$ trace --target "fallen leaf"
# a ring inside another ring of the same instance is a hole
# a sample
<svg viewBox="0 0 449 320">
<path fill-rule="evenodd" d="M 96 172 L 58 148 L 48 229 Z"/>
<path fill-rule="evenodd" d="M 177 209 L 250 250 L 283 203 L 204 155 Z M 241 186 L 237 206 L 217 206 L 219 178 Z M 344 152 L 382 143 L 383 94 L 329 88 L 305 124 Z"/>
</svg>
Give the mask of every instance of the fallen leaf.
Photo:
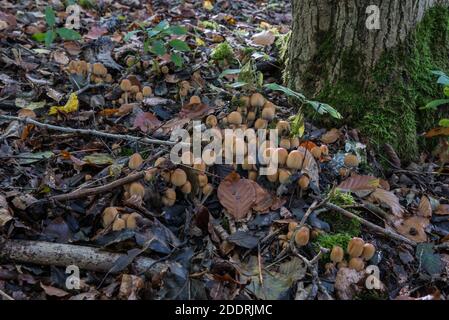
<svg viewBox="0 0 449 320">
<path fill-rule="evenodd" d="M 51 286 L 47 286 L 41 283 L 40 284 L 41 288 L 43 289 L 46 294 L 46 295 L 50 296 L 63 297 L 67 296 L 69 293 L 61 289 Z"/>
<path fill-rule="evenodd" d="M 340 268 L 336 276 L 335 281 L 335 289 L 340 300 L 351 300 L 360 292 L 362 288 L 359 284 L 362 279 L 366 276 L 364 271 L 359 272 L 353 269 L 345 268 Z"/>
<path fill-rule="evenodd" d="M 393 214 L 398 217 L 401 217 L 404 212 L 404 208 L 400 205 L 398 197 L 393 193 L 379 188 L 378 188 L 372 193 L 371 194 L 369 199 L 375 202 L 388 206 Z"/>
<path fill-rule="evenodd" d="M 84 38 L 93 40 L 97 39 L 103 35 L 108 33 L 108 31 L 106 28 L 98 26 L 92 26 L 89 31 L 84 37 Z"/>
<path fill-rule="evenodd" d="M 431 218 L 432 214 L 432 207 L 428 197 L 424 196 L 422 196 L 418 207 L 418 214 L 423 217 L 427 218 Z"/>
<path fill-rule="evenodd" d="M 140 112 L 136 117 L 133 124 L 134 126 L 135 127 L 139 128 L 142 132 L 146 133 L 146 132 L 154 130 L 161 126 L 161 124 L 162 124 L 154 114 L 149 112 Z"/>
<path fill-rule="evenodd" d="M 71 113 L 77 111 L 79 106 L 78 96 L 74 93 L 72 93 L 69 98 L 67 102 L 64 106 L 53 106 L 50 108 L 49 115 L 55 115 L 59 113 L 59 112 L 64 113 Z"/>
<path fill-rule="evenodd" d="M 340 183 L 337 188 L 344 191 L 373 191 L 380 186 L 380 179 L 373 176 L 353 174 L 350 177 Z"/>
<path fill-rule="evenodd" d="M 188 118 L 192 119 L 201 118 L 208 114 L 208 113 L 212 112 L 212 109 L 207 105 L 202 103 L 198 104 L 192 104 L 190 103 L 183 106 L 179 113 L 179 116 L 183 118 Z"/>
<path fill-rule="evenodd" d="M 433 244 L 429 243 L 419 243 L 416 249 L 416 258 L 419 260 L 422 267 L 429 275 L 433 276 L 438 275 L 442 272 L 443 268 L 443 263 L 442 263 L 440 255 L 434 252 L 434 248 Z"/>
<path fill-rule="evenodd" d="M 430 138 L 437 136 L 449 136 L 449 127 L 438 127 L 432 129 L 425 134 L 425 137 Z"/>
<path fill-rule="evenodd" d="M 320 140 L 324 143 L 326 144 L 330 144 L 334 143 L 338 140 L 340 136 L 340 132 L 338 129 L 334 128 L 333 128 L 321 136 Z"/>
<path fill-rule="evenodd" d="M 436 215 L 449 215 L 449 204 L 440 204 L 437 208 L 435 212 Z"/>
<path fill-rule="evenodd" d="M 427 236 L 425 232 L 425 227 L 429 224 L 429 220 L 423 217 L 419 217 L 415 216 L 416 217 L 412 217 L 404 219 L 399 219 L 394 222 L 393 221 L 393 225 L 398 232 L 411 240 L 418 242 L 427 242 Z"/>
<path fill-rule="evenodd" d="M 255 190 L 256 197 L 254 205 L 252 209 L 255 211 L 260 212 L 268 212 L 268 211 L 273 204 L 273 196 L 256 182 L 251 180 L 249 180 L 252 184 Z"/>
<path fill-rule="evenodd" d="M 93 153 L 93 154 L 86 156 L 81 160 L 83 161 L 91 164 L 100 165 L 105 165 L 112 164 L 114 161 L 112 157 L 109 154 L 105 153 Z"/>
<path fill-rule="evenodd" d="M 121 299 L 128 300 L 137 300 L 138 296 L 137 296 L 139 291 L 144 287 L 144 282 L 141 277 L 136 276 L 127 274 L 123 274 L 119 291 L 119 296 Z"/>
<path fill-rule="evenodd" d="M 319 167 L 315 159 L 310 151 L 303 147 L 299 147 L 298 150 L 304 154 L 304 158 L 302 166 L 301 173 L 306 174 L 309 178 L 312 185 L 318 189 L 319 187 Z"/>
<path fill-rule="evenodd" d="M 7 202 L 6 197 L 0 194 L 0 227 L 2 227 L 9 221 L 13 219 L 10 212 L 9 207 Z"/>
<path fill-rule="evenodd" d="M 220 184 L 217 191 L 217 195 L 220 202 L 230 215 L 236 220 L 241 220 L 247 217 L 256 199 L 256 192 L 252 183 L 247 179 L 241 178 L 237 173 L 233 172 L 227 176 Z"/>
<path fill-rule="evenodd" d="M 256 45 L 264 46 L 268 46 L 273 44 L 275 40 L 275 36 L 273 32 L 265 30 L 261 32 L 254 35 L 253 35 L 252 39 L 252 43 Z"/>
</svg>

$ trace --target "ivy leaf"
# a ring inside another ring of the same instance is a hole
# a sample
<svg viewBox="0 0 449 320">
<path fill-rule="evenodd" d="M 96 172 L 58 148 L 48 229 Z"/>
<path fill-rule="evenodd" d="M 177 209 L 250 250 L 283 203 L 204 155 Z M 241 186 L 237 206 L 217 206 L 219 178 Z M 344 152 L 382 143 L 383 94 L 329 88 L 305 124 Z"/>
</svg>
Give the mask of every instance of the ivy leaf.
<svg viewBox="0 0 449 320">
<path fill-rule="evenodd" d="M 157 41 L 153 41 L 150 50 L 151 52 L 159 56 L 161 56 L 165 54 L 166 53 L 166 49 L 163 42 L 160 40 L 155 40 Z"/>
<path fill-rule="evenodd" d="M 45 44 L 48 48 L 52 44 L 56 37 L 56 33 L 52 30 L 48 30 L 45 34 Z"/>
<path fill-rule="evenodd" d="M 187 44 L 187 43 L 181 40 L 177 39 L 174 39 L 169 41 L 169 45 L 174 49 L 180 51 L 190 51 L 190 47 Z"/>
<path fill-rule="evenodd" d="M 420 108 L 421 110 L 425 110 L 430 109 L 436 110 L 437 108 L 438 107 L 442 105 L 449 104 L 449 99 L 438 99 L 430 102 L 425 106 Z"/>
<path fill-rule="evenodd" d="M 176 53 L 172 53 L 170 57 L 172 62 L 176 65 L 174 66 L 181 67 L 183 64 L 183 59 L 180 55 Z"/>
<path fill-rule="evenodd" d="M 45 20 L 48 26 L 52 28 L 55 26 L 55 13 L 51 6 L 47 6 L 45 9 Z"/>
<path fill-rule="evenodd" d="M 79 40 L 81 39 L 81 35 L 77 32 L 71 29 L 65 28 L 59 28 L 56 30 L 60 37 L 65 40 Z"/>
</svg>

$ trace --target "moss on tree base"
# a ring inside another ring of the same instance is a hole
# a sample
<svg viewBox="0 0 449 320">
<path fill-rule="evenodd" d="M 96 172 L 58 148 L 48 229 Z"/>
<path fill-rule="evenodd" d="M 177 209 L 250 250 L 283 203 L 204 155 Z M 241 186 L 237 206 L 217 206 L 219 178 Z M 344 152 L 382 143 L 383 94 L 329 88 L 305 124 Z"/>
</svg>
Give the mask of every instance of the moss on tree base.
<svg viewBox="0 0 449 320">
<path fill-rule="evenodd" d="M 425 16 L 404 43 L 384 53 L 374 67 L 366 70 L 363 63 L 363 56 L 353 48 L 343 53 L 340 75 L 331 83 L 325 83 L 315 98 L 333 106 L 342 113 L 345 123 L 360 129 L 363 135 L 378 152 L 384 143 L 391 144 L 403 160 L 417 159 L 419 148 L 425 145 L 424 139 L 419 137 L 419 133 L 435 126 L 437 121 L 447 110 L 442 109 L 438 112 L 418 110 L 426 103 L 442 95 L 441 86 L 437 85 L 435 76 L 429 71 L 436 70 L 449 71 L 449 9 L 445 7 L 435 7 L 428 10 Z M 303 89 L 307 94 L 311 94 L 318 78 L 327 79 L 326 65 L 322 62 L 332 55 L 333 35 L 327 35 L 323 40 L 317 59 L 305 75 L 297 75 L 307 82 Z M 337 125 L 330 119 L 322 119 L 313 114 L 307 114 L 328 125 Z M 291 85 L 296 79 L 287 77 Z"/>
</svg>

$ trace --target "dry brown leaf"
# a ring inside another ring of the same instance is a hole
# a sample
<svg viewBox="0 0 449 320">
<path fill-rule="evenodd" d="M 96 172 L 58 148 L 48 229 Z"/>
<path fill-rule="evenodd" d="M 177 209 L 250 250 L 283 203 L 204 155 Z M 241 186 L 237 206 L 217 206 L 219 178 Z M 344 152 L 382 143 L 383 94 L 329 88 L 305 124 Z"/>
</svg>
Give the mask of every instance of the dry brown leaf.
<svg viewBox="0 0 449 320">
<path fill-rule="evenodd" d="M 365 276 L 365 272 L 361 271 L 359 272 L 355 270 L 347 268 L 340 268 L 336 276 L 335 281 L 335 288 L 339 299 L 344 300 L 350 300 L 362 290 L 362 285 L 358 285 Z"/>
<path fill-rule="evenodd" d="M 373 176 L 363 175 L 352 174 L 350 177 L 340 183 L 337 188 L 346 191 L 373 191 L 380 186 L 380 179 Z"/>
<path fill-rule="evenodd" d="M 182 118 L 176 117 L 169 120 L 163 125 L 160 128 L 163 134 L 169 134 L 174 130 L 183 128 L 186 124 L 190 122 L 190 119 L 188 118 Z"/>
<path fill-rule="evenodd" d="M 440 215 L 449 215 L 449 204 L 440 204 L 437 208 L 435 212 L 435 214 Z"/>
<path fill-rule="evenodd" d="M 252 40 L 253 44 L 263 46 L 268 46 L 274 43 L 275 39 L 275 35 L 270 31 L 266 31 L 266 30 L 259 33 L 253 35 Z"/>
<path fill-rule="evenodd" d="M 430 218 L 432 215 L 432 207 L 428 197 L 424 196 L 422 196 L 418 207 L 418 214 L 423 217 L 428 218 Z"/>
<path fill-rule="evenodd" d="M 140 289 L 142 289 L 144 285 L 144 283 L 141 277 L 136 276 L 127 274 L 123 274 L 119 292 L 119 296 L 121 299 L 130 300 L 137 300 L 138 296 L 137 295 Z"/>
<path fill-rule="evenodd" d="M 377 188 L 370 196 L 370 200 L 374 201 L 387 206 L 390 208 L 392 213 L 396 216 L 401 217 L 404 212 L 404 208 L 400 205 L 398 197 L 393 193 L 379 188 Z"/>
<path fill-rule="evenodd" d="M 149 131 L 151 131 L 161 126 L 162 123 L 159 120 L 153 113 L 147 112 L 140 112 L 136 117 L 132 126 L 140 128 L 141 131 L 145 133 Z"/>
<path fill-rule="evenodd" d="M 187 118 L 194 119 L 201 118 L 213 111 L 208 105 L 202 103 L 198 104 L 192 104 L 190 103 L 183 106 L 178 115 L 182 118 Z"/>
<path fill-rule="evenodd" d="M 429 223 L 429 219 L 422 217 L 414 216 L 409 218 L 403 219 L 398 219 L 393 225 L 398 232 L 404 236 L 416 242 L 427 242 L 427 236 L 425 232 L 425 228 Z"/>
<path fill-rule="evenodd" d="M 310 179 L 311 183 L 315 185 L 318 189 L 319 187 L 319 168 L 317 163 L 311 152 L 307 150 L 307 149 L 303 147 L 299 147 L 298 150 L 304 154 L 304 158 L 302 166 L 301 173 L 306 174 Z"/>
<path fill-rule="evenodd" d="M 340 131 L 338 129 L 334 128 L 333 128 L 321 136 L 320 140 L 324 143 L 327 144 L 331 144 L 335 142 L 339 139 L 340 135 Z"/>
<path fill-rule="evenodd" d="M 263 188 L 256 182 L 251 180 L 249 180 L 252 184 L 255 190 L 256 197 L 254 205 L 252 209 L 255 211 L 262 213 L 268 212 L 274 201 L 274 197 L 267 191 Z"/>
<path fill-rule="evenodd" d="M 61 289 L 51 286 L 47 286 L 42 283 L 40 283 L 41 288 L 43 289 L 46 294 L 46 295 L 50 296 L 63 297 L 68 295 L 69 293 Z"/>
<path fill-rule="evenodd" d="M 220 184 L 217 191 L 217 195 L 220 202 L 230 215 L 236 220 L 241 220 L 247 217 L 256 200 L 256 191 L 250 179 L 242 179 L 237 173 L 233 172 L 227 176 Z"/>
<path fill-rule="evenodd" d="M 449 136 L 449 127 L 438 127 L 432 129 L 425 134 L 425 137 L 429 138 L 437 136 Z"/>
</svg>

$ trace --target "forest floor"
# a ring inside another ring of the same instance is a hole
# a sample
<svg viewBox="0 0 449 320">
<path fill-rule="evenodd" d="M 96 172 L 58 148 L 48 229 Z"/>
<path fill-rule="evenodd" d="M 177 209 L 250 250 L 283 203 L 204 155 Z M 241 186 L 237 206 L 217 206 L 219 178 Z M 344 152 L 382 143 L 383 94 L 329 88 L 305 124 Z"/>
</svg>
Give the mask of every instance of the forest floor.
<svg viewBox="0 0 449 320">
<path fill-rule="evenodd" d="M 77 22 L 60 1 L 51 1 L 52 10 L 46 8 L 44 1 L 0 1 L 0 299 L 404 299 L 448 299 L 449 244 L 449 172 L 429 149 L 416 163 L 403 164 L 388 145 L 384 154 L 375 154 L 356 128 L 319 128 L 312 119 L 303 119 L 301 108 L 316 108 L 317 117 L 338 117 L 338 107 L 309 101 L 304 97 L 281 86 L 284 44 L 291 22 L 290 1 L 153 1 L 143 5 L 135 1 L 81 1 L 80 29 L 70 29 Z M 262 165 L 176 164 L 169 159 L 174 129 L 185 128 L 191 133 L 193 120 L 203 120 L 203 128 L 264 127 L 282 129 L 279 153 L 286 152 L 287 162 L 272 176 L 257 175 Z M 302 159 L 296 167 L 294 156 Z"/>
</svg>

